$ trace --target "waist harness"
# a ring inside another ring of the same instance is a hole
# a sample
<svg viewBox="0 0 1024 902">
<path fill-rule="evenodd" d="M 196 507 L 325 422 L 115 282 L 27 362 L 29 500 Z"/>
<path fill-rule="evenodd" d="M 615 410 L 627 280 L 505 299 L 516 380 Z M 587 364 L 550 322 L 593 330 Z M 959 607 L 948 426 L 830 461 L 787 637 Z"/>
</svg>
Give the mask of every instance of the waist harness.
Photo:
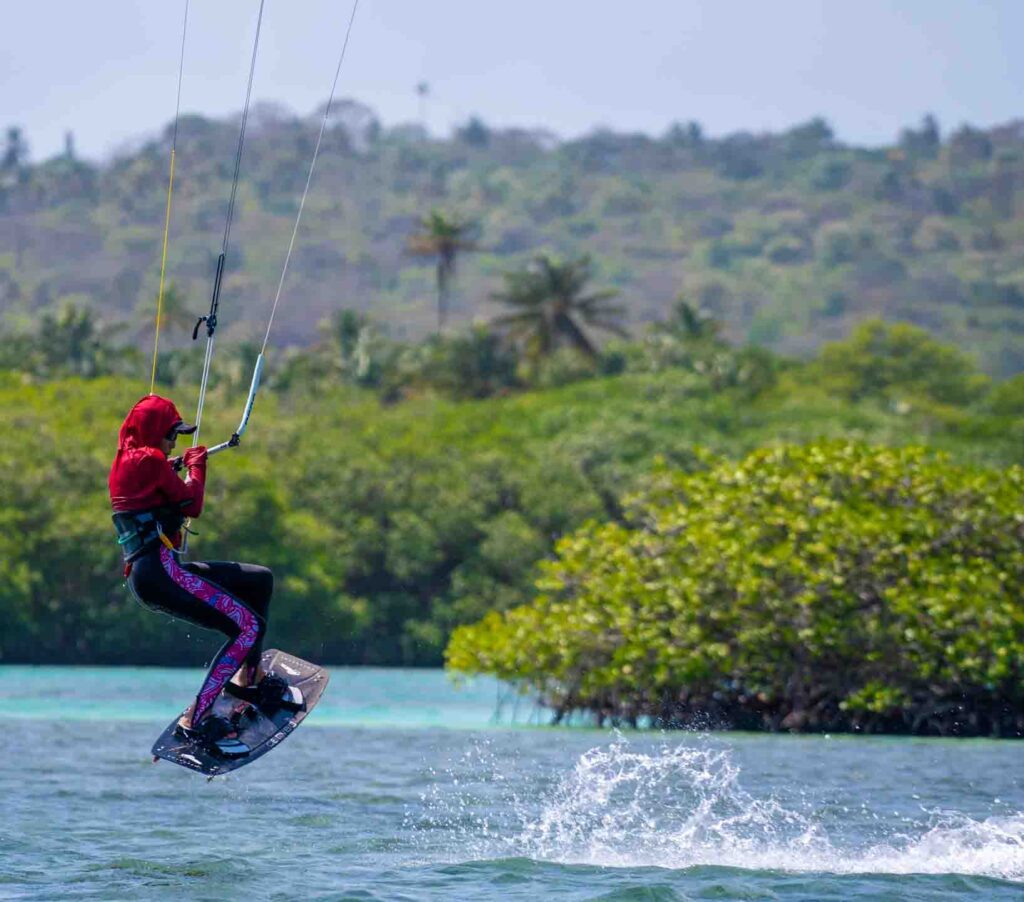
<svg viewBox="0 0 1024 902">
<path fill-rule="evenodd" d="M 171 507 L 162 507 L 146 511 L 136 512 L 114 512 L 112 518 L 125 561 L 130 564 L 161 542 L 173 551 L 174 547 L 168 536 L 177 534 L 184 524 L 185 518 L 181 511 Z"/>
</svg>

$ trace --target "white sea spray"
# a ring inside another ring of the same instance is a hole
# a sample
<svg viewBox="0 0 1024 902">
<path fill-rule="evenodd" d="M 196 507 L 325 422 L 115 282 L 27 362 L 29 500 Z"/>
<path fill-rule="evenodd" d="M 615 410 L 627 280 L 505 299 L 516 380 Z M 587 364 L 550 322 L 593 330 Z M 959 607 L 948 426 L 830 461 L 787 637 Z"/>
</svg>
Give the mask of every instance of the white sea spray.
<svg viewBox="0 0 1024 902">
<path fill-rule="evenodd" d="M 427 857 L 451 855 L 451 860 L 510 858 L 622 868 L 657 867 L 678 870 L 706 866 L 799 873 L 868 874 L 948 874 L 1024 880 L 1024 811 L 976 818 L 955 811 L 918 809 L 912 817 L 873 812 L 868 798 L 856 809 L 823 806 L 810 800 L 795 804 L 744 786 L 735 750 L 724 740 L 692 736 L 641 749 L 619 736 L 582 753 L 570 768 L 539 782 L 534 762 L 527 773 L 517 770 L 518 762 L 497 754 L 485 739 L 467 747 L 421 798 L 420 821 L 406 824 L 424 840 L 419 849 Z M 504 797 L 505 816 L 495 817 L 494 794 Z M 844 829 L 855 819 L 859 828 Z"/>
</svg>

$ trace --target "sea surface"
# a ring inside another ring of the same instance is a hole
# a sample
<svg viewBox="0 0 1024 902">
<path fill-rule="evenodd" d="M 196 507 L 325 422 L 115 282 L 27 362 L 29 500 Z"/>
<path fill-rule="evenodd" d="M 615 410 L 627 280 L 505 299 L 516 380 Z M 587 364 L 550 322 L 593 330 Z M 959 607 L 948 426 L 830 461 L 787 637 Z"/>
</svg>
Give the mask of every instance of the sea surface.
<svg viewBox="0 0 1024 902">
<path fill-rule="evenodd" d="M 318 709 L 280 748 L 239 772 L 212 780 L 149 757 L 148 747 L 199 685 L 200 671 L 114 668 L 4 668 L 0 674 L 0 899 L 334 900 L 527 899 L 673 900 L 678 899 L 1024 899 L 1024 742 L 623 732 L 547 726 L 545 714 L 486 680 L 455 688 L 440 671 L 337 669 Z"/>
</svg>

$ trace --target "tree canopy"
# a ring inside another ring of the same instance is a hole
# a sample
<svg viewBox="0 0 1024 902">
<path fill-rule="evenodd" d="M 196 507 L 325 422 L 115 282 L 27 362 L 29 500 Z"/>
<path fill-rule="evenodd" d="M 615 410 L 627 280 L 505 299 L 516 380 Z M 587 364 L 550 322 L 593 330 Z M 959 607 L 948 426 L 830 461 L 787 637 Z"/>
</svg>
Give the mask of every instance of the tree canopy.
<svg viewBox="0 0 1024 902">
<path fill-rule="evenodd" d="M 851 730 L 967 735 L 1024 735 L 1024 604 L 1024 471 L 1016 467 L 1000 472 L 957 467 L 919 448 L 891 449 L 843 442 L 762 449 L 737 462 L 704 459 L 691 472 L 664 470 L 629 504 L 625 522 L 592 523 L 559 541 L 554 560 L 542 564 L 535 601 L 457 629 L 447 651 L 448 665 L 458 671 L 490 673 L 535 692 L 562 715 L 581 710 L 603 720 L 804 730 Z"/>
</svg>

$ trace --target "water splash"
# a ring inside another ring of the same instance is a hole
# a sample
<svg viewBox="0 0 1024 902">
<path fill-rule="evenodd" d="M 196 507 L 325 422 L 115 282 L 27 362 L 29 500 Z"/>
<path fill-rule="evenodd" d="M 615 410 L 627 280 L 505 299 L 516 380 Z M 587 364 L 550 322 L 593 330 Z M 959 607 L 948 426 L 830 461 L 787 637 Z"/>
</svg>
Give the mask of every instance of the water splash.
<svg viewBox="0 0 1024 902">
<path fill-rule="evenodd" d="M 653 751 L 635 750 L 620 736 L 614 741 L 583 753 L 569 772 L 546 777 L 515 771 L 515 763 L 497 755 L 486 740 L 470 746 L 422 799 L 428 817 L 406 824 L 424 840 L 420 850 L 432 858 L 439 852 L 456 860 L 524 857 L 540 861 L 613 867 L 660 867 L 672 869 L 717 866 L 756 870 L 850 874 L 956 874 L 1024 880 L 1024 812 L 978 820 L 956 812 L 919 812 L 918 818 L 887 818 L 871 811 L 867 803 L 855 813 L 860 821 L 875 824 L 873 839 L 863 831 L 845 829 L 843 811 L 826 814 L 812 803 L 788 807 L 769 795 L 757 797 L 741 786 L 741 771 L 729 747 L 707 738 L 662 746 Z M 504 796 L 505 817 L 495 818 L 495 794 Z"/>
<path fill-rule="evenodd" d="M 855 872 L 941 874 L 952 873 L 1020 880 L 1024 879 L 1024 814 L 975 820 L 966 816 L 946 813 L 937 817 L 938 822 L 919 837 L 904 837 L 902 842 L 877 845 L 858 859 L 840 863 L 847 866 L 829 869 L 843 872 Z"/>
<path fill-rule="evenodd" d="M 662 865 L 678 867 L 712 863 L 751 866 L 753 856 L 759 857 L 791 842 L 805 848 L 822 839 L 819 827 L 771 800 L 756 800 L 738 786 L 739 771 L 727 749 L 664 746 L 658 754 L 632 751 L 621 738 L 610 746 L 595 748 L 582 755 L 572 771 L 543 803 L 538 816 L 526 822 L 518 840 L 531 857 L 615 866 Z"/>
</svg>

